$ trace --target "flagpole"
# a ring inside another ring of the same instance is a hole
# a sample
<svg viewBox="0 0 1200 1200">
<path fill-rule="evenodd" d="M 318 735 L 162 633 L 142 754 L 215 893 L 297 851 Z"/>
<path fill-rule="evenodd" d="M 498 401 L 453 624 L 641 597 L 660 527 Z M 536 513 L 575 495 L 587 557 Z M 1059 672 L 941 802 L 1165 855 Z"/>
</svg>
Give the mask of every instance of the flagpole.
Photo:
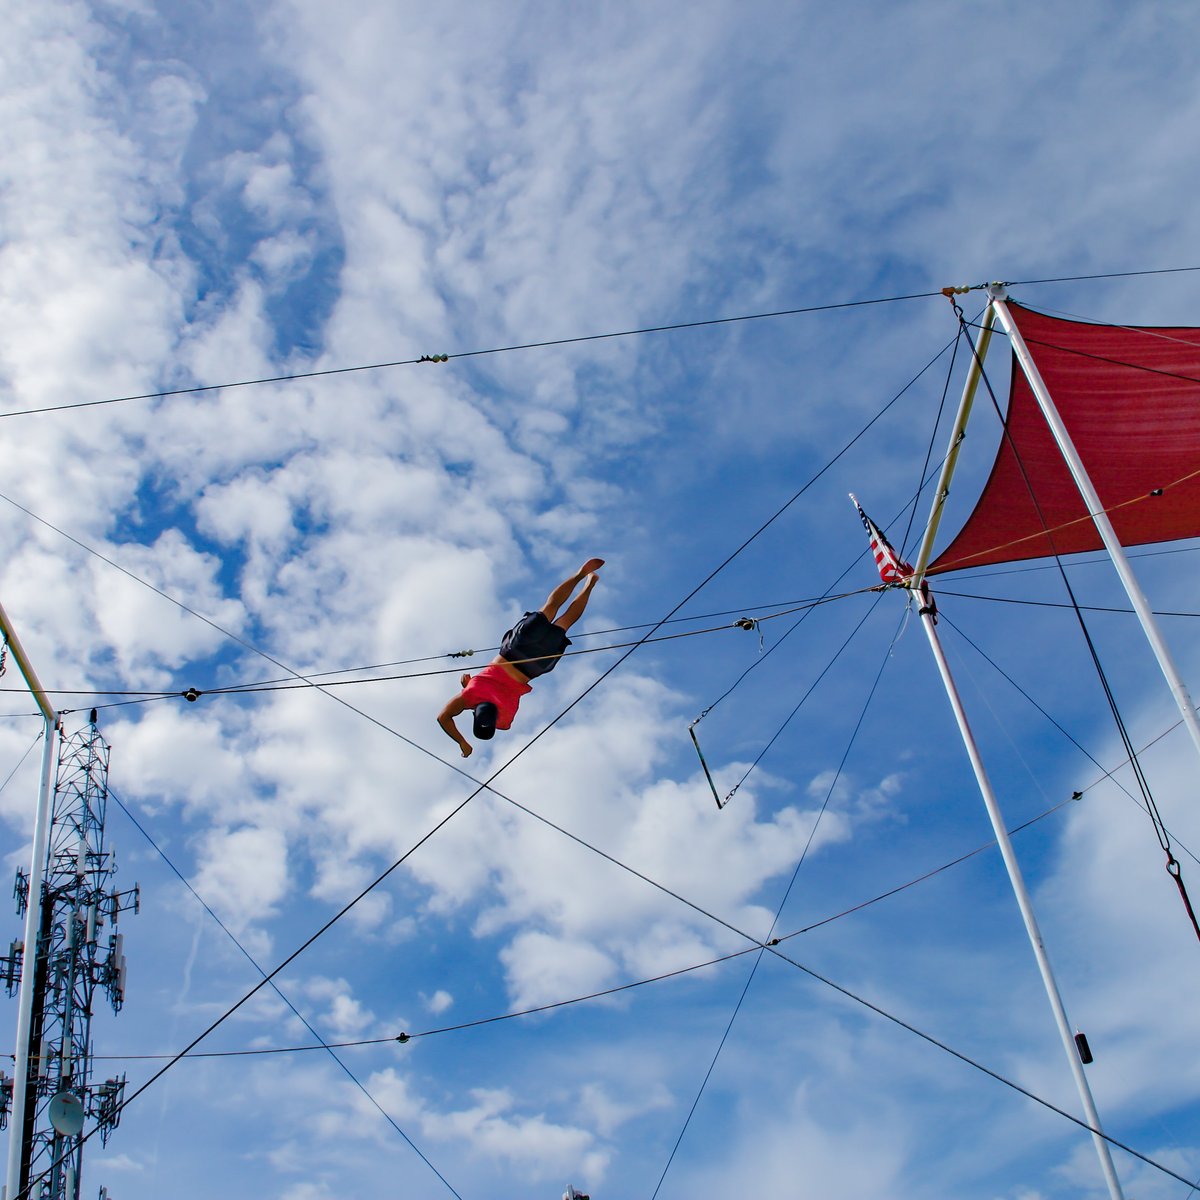
<svg viewBox="0 0 1200 1200">
<path fill-rule="evenodd" d="M 1038 403 L 1134 609 L 1196 748 L 1200 753 L 1200 724 L 1193 701 L 1176 665 L 1101 501 L 1022 336 L 1006 304 L 1007 294 L 1002 284 L 991 284 L 988 288 L 991 304 L 1010 339 L 1014 353 Z"/>
</svg>

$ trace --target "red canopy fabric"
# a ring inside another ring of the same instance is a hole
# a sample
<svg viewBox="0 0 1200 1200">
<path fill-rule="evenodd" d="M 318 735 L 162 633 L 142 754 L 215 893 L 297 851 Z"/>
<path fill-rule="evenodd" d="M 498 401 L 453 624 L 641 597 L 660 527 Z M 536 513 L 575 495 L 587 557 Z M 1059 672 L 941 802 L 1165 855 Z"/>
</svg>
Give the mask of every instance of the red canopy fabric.
<svg viewBox="0 0 1200 1200">
<path fill-rule="evenodd" d="M 1200 329 L 1102 326 L 1049 317 L 1010 302 L 1009 308 L 1121 542 L 1128 546 L 1200 536 Z M 958 535 L 928 568 L 929 575 L 964 568 L 1098 549 L 1103 546 L 1022 371 L 1014 360 L 1006 429 L 992 471 L 978 503 Z"/>
</svg>

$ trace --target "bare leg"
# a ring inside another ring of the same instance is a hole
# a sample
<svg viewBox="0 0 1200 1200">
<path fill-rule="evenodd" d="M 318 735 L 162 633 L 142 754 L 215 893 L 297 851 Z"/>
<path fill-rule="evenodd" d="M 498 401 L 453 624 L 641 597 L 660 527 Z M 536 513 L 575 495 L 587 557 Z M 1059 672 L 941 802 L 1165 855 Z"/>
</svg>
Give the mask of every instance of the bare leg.
<svg viewBox="0 0 1200 1200">
<path fill-rule="evenodd" d="M 584 589 L 571 603 L 561 616 L 552 622 L 565 631 L 570 629 L 575 622 L 581 617 L 587 605 L 592 590 L 598 581 L 598 576 L 593 573 L 588 576 L 588 581 Z"/>
<path fill-rule="evenodd" d="M 604 559 L 593 558 L 585 562 L 578 572 L 564 581 L 551 592 L 541 610 L 548 620 L 555 622 L 559 611 L 581 581 L 604 565 Z M 594 581 L 589 587 L 594 585 Z"/>
</svg>

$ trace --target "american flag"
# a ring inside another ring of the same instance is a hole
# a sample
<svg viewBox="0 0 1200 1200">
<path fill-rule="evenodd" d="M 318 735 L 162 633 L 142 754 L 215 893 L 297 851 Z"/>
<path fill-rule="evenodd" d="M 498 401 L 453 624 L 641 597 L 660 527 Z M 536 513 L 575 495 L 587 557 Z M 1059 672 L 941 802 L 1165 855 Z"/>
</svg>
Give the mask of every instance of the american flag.
<svg viewBox="0 0 1200 1200">
<path fill-rule="evenodd" d="M 850 493 L 850 498 L 855 506 L 869 537 L 871 550 L 882 581 L 886 584 L 896 584 L 902 582 L 913 574 L 913 567 L 901 560 L 882 531 L 872 522 L 862 509 L 854 495 Z"/>
</svg>

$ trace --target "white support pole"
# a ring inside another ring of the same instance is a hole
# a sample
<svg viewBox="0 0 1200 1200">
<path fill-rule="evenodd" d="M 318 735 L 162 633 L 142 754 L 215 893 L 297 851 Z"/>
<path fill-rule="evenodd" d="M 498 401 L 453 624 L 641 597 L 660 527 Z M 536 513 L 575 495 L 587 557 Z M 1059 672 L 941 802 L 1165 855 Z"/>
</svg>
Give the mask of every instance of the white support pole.
<svg viewBox="0 0 1200 1200">
<path fill-rule="evenodd" d="M 15 1197 L 19 1194 L 26 1105 L 32 1100 L 27 1095 L 27 1084 L 35 970 L 39 945 L 41 917 L 41 893 L 48 851 L 51 804 L 57 743 L 58 723 L 56 717 L 46 717 L 39 794 L 35 816 L 24 930 L 24 948 L 19 988 L 13 1088 L 6 1177 L 7 1196 Z"/>
<path fill-rule="evenodd" d="M 1039 405 L 1135 611 L 1198 752 L 1200 752 L 1200 725 L 1194 704 L 1158 627 L 1149 604 L 1132 570 L 1127 557 L 1052 399 L 1005 302 L 1006 294 L 1002 285 L 994 284 L 989 287 L 992 304 L 1000 321 L 1010 338 L 1014 353 Z"/>
<path fill-rule="evenodd" d="M 1068 1060 L 1112 1200 L 1123 1200 L 1123 1194 L 1092 1096 L 1033 910 L 1031 901 L 993 789 L 980 755 L 937 634 L 932 606 L 928 602 L 922 606 L 922 621 L 967 752 L 1017 901 Z"/>
<path fill-rule="evenodd" d="M 11 1109 L 5 1195 L 14 1198 L 19 1195 L 26 1106 L 30 1101 L 27 1092 L 30 1029 L 32 1020 L 33 982 L 40 938 L 41 895 L 48 851 L 54 770 L 60 721 L 47 696 L 4 609 L 0 604 L 0 629 L 43 716 L 45 724 L 41 774 L 31 850 L 21 976 L 19 988 L 12 1105 Z"/>
</svg>

